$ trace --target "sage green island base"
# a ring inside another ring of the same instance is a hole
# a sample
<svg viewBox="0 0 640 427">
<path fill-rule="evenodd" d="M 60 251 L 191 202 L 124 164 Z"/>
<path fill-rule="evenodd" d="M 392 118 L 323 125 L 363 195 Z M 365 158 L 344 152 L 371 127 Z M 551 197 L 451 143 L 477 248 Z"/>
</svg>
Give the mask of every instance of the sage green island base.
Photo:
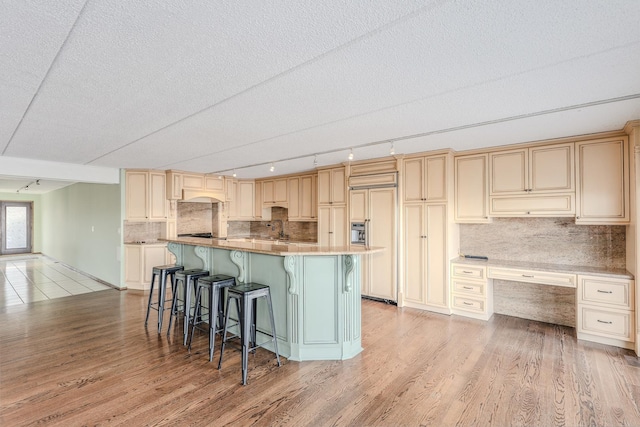
<svg viewBox="0 0 640 427">
<path fill-rule="evenodd" d="M 278 245 L 230 243 L 213 239 L 180 238 L 169 241 L 168 248 L 176 257 L 176 262 L 187 269 L 202 268 L 214 274 L 224 274 L 234 276 L 239 283 L 256 282 L 270 286 L 280 355 L 298 361 L 323 360 L 342 360 L 352 358 L 361 352 L 361 318 L 360 255 L 376 250 L 353 247 L 324 249 L 316 247 L 300 248 Z M 259 343 L 268 339 L 262 332 L 270 333 L 268 312 L 262 300 L 258 301 L 257 330 Z"/>
</svg>

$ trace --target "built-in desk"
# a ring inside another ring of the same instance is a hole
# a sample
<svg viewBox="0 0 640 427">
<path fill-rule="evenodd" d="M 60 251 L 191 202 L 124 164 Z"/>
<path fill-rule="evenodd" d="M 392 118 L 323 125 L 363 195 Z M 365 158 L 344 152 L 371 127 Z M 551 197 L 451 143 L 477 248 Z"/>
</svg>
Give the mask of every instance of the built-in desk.
<svg viewBox="0 0 640 427">
<path fill-rule="evenodd" d="M 525 293 L 537 287 L 544 298 L 536 302 L 536 298 L 524 298 L 513 303 L 521 305 L 507 314 L 571 326 L 575 326 L 578 338 L 626 348 L 633 349 L 635 338 L 635 283 L 633 275 L 624 269 L 614 269 L 509 261 L 456 258 L 451 261 L 451 287 L 452 309 L 454 314 L 486 320 L 493 316 L 495 303 L 500 300 L 500 292 L 507 289 L 516 293 L 520 290 Z M 551 320 L 526 315 L 537 311 L 555 315 Z"/>
</svg>

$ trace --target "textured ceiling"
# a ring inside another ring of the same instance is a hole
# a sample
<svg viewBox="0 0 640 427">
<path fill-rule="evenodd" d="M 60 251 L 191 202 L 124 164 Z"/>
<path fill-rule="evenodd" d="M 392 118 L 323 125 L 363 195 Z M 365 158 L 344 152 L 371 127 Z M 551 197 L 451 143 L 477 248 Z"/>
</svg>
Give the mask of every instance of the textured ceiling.
<svg viewBox="0 0 640 427">
<path fill-rule="evenodd" d="M 277 174 L 312 169 L 315 153 L 320 166 L 345 161 L 351 147 L 357 160 L 388 155 L 392 139 L 397 154 L 448 148 L 460 150 L 619 129 L 629 120 L 640 118 L 640 0 L 404 1 L 400 0 L 286 1 L 97 0 L 11 0 L 0 2 L 0 155 L 115 168 L 150 168 L 213 172 L 237 170 L 239 178 L 269 176 L 268 165 L 274 161 Z"/>
</svg>

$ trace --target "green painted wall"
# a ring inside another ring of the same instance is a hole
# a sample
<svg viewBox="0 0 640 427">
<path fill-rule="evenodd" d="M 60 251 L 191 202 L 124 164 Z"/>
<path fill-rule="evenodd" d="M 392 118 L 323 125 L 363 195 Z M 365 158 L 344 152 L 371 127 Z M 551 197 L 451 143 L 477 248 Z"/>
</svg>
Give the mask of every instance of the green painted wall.
<svg viewBox="0 0 640 427">
<path fill-rule="evenodd" d="M 41 195 L 40 211 L 42 216 L 40 220 L 42 233 L 41 252 L 44 254 L 116 286 L 121 286 L 121 265 L 120 256 L 122 247 L 121 230 L 121 186 L 117 184 L 94 184 L 78 183 Z"/>
<path fill-rule="evenodd" d="M 5 201 L 14 201 L 25 202 L 29 201 L 33 202 L 33 207 L 32 211 L 33 217 L 33 229 L 32 231 L 33 243 L 32 252 L 42 252 L 42 218 L 41 195 L 37 194 L 19 193 L 0 193 L 0 200 Z"/>
</svg>

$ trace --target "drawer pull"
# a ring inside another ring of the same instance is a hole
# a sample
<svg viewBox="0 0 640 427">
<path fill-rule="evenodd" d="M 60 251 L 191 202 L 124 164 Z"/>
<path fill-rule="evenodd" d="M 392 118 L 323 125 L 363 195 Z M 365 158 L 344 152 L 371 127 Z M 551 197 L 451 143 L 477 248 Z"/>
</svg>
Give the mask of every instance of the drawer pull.
<svg viewBox="0 0 640 427">
<path fill-rule="evenodd" d="M 600 293 L 610 294 L 614 293 L 612 291 L 608 291 L 600 290 L 598 288 L 597 292 Z"/>
<path fill-rule="evenodd" d="M 463 289 L 472 290 L 473 288 L 474 287 L 467 286 L 463 286 Z"/>
<path fill-rule="evenodd" d="M 469 305 L 470 306 L 474 304 L 464 301 L 463 302 L 464 305 Z"/>
<path fill-rule="evenodd" d="M 467 274 L 471 274 L 474 272 L 470 271 L 463 270 L 463 273 Z"/>
<path fill-rule="evenodd" d="M 599 319 L 598 318 L 597 322 L 607 324 L 612 324 L 612 321 L 603 321 Z"/>
<path fill-rule="evenodd" d="M 532 275 L 524 275 L 523 273 L 522 277 L 530 278 L 534 278 L 536 276 Z"/>
</svg>

